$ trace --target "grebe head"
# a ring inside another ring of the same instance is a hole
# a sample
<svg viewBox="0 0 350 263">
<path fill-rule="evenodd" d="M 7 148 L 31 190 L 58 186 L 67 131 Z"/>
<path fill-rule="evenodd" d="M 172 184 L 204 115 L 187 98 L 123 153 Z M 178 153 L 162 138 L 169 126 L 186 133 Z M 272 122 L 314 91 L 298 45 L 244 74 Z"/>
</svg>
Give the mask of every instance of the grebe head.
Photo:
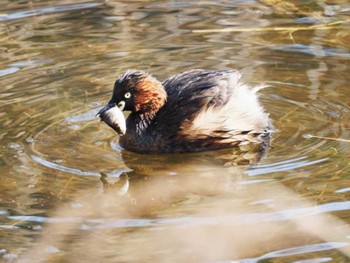
<svg viewBox="0 0 350 263">
<path fill-rule="evenodd" d="M 114 85 L 114 88 L 112 98 L 107 105 L 105 111 L 112 107 L 117 106 L 123 111 L 129 111 L 142 114 L 148 114 L 152 115 L 156 113 L 164 104 L 166 100 L 167 95 L 161 83 L 149 74 L 143 71 L 135 70 L 129 70 L 120 76 L 119 76 Z M 103 112 L 103 108 L 101 111 Z"/>
</svg>

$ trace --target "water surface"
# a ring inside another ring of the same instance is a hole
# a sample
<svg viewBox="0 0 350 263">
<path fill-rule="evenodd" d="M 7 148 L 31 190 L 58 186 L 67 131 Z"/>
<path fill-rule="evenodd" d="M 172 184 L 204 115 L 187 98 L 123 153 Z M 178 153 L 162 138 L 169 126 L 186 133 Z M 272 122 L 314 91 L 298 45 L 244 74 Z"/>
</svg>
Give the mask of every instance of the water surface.
<svg viewBox="0 0 350 263">
<path fill-rule="evenodd" d="M 346 1 L 169 1 L 3 1 L 0 5 L 0 140 L 1 144 L 0 163 L 0 255 L 5 262 L 242 262 L 291 262 L 308 263 L 349 261 L 350 170 L 348 157 L 350 150 L 350 90 L 350 4 Z M 273 136 L 272 147 L 257 166 L 249 165 L 255 157 L 253 151 L 233 149 L 195 154 L 139 155 L 121 149 L 114 131 L 94 117 L 96 112 L 110 97 L 115 78 L 129 68 L 146 70 L 161 80 L 173 74 L 195 68 L 217 69 L 232 68 L 242 70 L 244 81 L 252 85 L 264 83 L 271 86 L 262 91 L 260 97 L 278 130 Z"/>
</svg>

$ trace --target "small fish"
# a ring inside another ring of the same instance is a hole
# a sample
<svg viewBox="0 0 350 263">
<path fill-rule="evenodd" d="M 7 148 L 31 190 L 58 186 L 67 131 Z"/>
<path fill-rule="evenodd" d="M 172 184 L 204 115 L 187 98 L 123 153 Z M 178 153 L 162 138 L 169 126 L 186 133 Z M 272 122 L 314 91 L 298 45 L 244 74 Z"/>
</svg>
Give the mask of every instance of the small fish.
<svg viewBox="0 0 350 263">
<path fill-rule="evenodd" d="M 124 116 L 122 112 L 117 106 L 111 105 L 107 105 L 99 111 L 96 116 L 98 116 L 102 119 L 100 120 L 105 122 L 105 123 L 116 131 L 118 135 L 124 135 L 126 131 L 126 121 Z"/>
</svg>

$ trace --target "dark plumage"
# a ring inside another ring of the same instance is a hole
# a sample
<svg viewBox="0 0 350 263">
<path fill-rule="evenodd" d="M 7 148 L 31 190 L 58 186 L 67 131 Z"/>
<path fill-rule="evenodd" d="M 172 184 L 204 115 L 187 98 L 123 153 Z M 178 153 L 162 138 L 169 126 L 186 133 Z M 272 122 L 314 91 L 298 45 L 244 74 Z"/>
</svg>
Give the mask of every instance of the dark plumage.
<svg viewBox="0 0 350 263">
<path fill-rule="evenodd" d="M 126 134 L 120 138 L 120 145 L 128 150 L 145 153 L 150 152 L 191 152 L 224 148 L 250 143 L 260 143 L 272 130 L 272 126 L 268 116 L 258 102 L 256 92 L 264 86 L 252 88 L 239 82 L 240 72 L 233 70 L 192 70 L 171 77 L 161 83 L 146 72 L 133 70 L 129 70 L 118 78 L 115 84 L 112 99 L 99 113 L 102 119 L 108 110 L 115 106 L 131 112 L 126 121 Z"/>
</svg>

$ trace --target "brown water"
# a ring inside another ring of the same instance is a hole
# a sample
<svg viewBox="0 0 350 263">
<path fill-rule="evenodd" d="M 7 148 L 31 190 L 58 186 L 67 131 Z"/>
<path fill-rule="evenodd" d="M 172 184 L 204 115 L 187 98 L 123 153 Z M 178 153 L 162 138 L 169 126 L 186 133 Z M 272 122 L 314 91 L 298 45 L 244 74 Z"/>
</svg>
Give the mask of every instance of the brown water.
<svg viewBox="0 0 350 263">
<path fill-rule="evenodd" d="M 322 1 L 110 1 L 7 1 L 0 2 L 0 91 L 0 167 L 0 255 L 5 262 L 288 262 L 308 263 L 329 262 L 350 262 L 350 167 L 349 163 L 350 141 L 350 3 L 344 0 Z M 274 134 L 271 149 L 256 168 L 247 164 L 254 158 L 253 153 L 230 150 L 195 154 L 161 155 L 139 155 L 124 151 L 118 145 L 118 139 L 111 128 L 94 118 L 96 111 L 109 99 L 115 77 L 129 68 L 144 69 L 163 79 L 178 72 L 196 68 L 218 69 L 233 68 L 242 70 L 245 81 L 251 84 L 265 83 L 272 86 L 262 91 L 261 98 L 279 131 Z"/>
</svg>

